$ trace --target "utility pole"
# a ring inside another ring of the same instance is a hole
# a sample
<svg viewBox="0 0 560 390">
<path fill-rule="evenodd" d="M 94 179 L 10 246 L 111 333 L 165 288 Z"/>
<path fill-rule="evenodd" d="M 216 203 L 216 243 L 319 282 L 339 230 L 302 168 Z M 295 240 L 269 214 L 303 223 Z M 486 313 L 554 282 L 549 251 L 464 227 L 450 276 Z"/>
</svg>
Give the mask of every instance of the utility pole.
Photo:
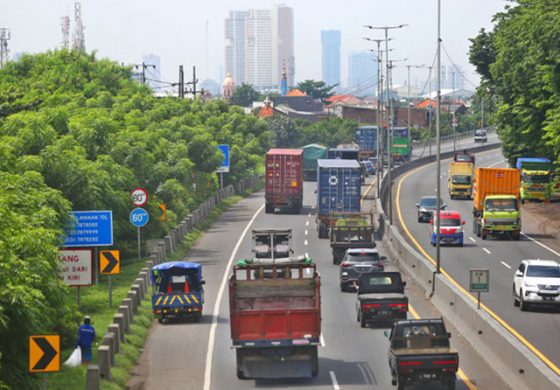
<svg viewBox="0 0 560 390">
<path fill-rule="evenodd" d="M 482 93 L 481 96 L 481 128 L 484 129 L 484 97 Z"/>
<path fill-rule="evenodd" d="M 143 84 L 145 84 L 147 79 L 146 78 L 146 69 L 149 68 L 153 68 L 154 70 L 156 69 L 156 65 L 150 64 L 145 64 L 143 61 L 142 64 L 135 64 L 134 67 L 135 69 L 139 69 L 140 68 L 141 70 L 139 74 L 140 76 L 140 82 Z"/>
<path fill-rule="evenodd" d="M 436 166 L 437 164 L 436 175 L 437 184 L 436 191 L 436 272 L 438 275 L 441 271 L 440 242 L 441 233 L 440 231 L 441 225 L 441 161 L 440 150 L 441 146 L 440 137 L 440 115 L 441 93 L 441 0 L 438 0 L 437 9 L 437 71 L 436 75 L 437 81 L 436 119 L 436 140 L 437 144 L 436 149 Z M 434 293 L 435 291 L 435 274 L 432 286 Z"/>
<path fill-rule="evenodd" d="M 189 94 L 193 94 L 196 99 L 196 94 L 203 94 L 204 90 L 198 91 L 196 87 L 198 80 L 196 77 L 196 68 L 197 67 L 193 66 L 193 77 L 192 81 L 188 82 L 184 82 L 184 74 L 183 65 L 179 65 L 179 82 L 170 84 L 173 86 L 178 86 L 178 98 L 185 98 L 185 92 Z M 189 86 L 189 85 L 193 87 L 189 90 L 189 89 L 185 90 L 185 86 Z"/>
<path fill-rule="evenodd" d="M 388 204 L 389 224 L 392 225 L 393 221 L 392 198 L 392 176 L 391 172 L 392 168 L 392 157 L 391 152 L 392 146 L 393 124 L 392 99 L 389 95 L 388 100 L 388 106 L 389 110 L 388 117 L 389 121 L 388 125 L 388 143 L 387 141 L 388 149 L 388 199 L 389 205 Z M 406 26 L 408 26 L 405 24 L 394 26 L 365 26 L 370 29 L 384 30 L 385 34 L 386 72 L 386 86 L 387 94 L 390 94 L 390 66 L 388 41 L 389 43 L 388 31 L 394 29 L 399 29 Z"/>
<path fill-rule="evenodd" d="M 409 140 L 409 144 L 412 150 L 411 129 L 411 89 L 410 84 L 411 86 L 410 75 L 410 69 L 413 68 L 424 68 L 427 66 L 425 65 L 409 65 L 411 64 L 407 65 L 408 75 L 408 114 Z"/>
</svg>

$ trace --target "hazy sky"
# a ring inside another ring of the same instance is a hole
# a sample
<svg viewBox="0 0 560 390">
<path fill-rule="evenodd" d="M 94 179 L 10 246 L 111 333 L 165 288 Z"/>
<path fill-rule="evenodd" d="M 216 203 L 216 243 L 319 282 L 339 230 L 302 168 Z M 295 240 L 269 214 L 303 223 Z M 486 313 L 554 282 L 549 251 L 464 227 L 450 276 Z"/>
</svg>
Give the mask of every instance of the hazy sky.
<svg viewBox="0 0 560 390">
<path fill-rule="evenodd" d="M 162 79 L 176 82 L 179 64 L 189 69 L 196 64 L 199 80 L 218 77 L 218 66 L 224 63 L 224 19 L 230 9 L 268 8 L 282 1 L 260 0 L 159 0 L 81 0 L 87 51 L 97 50 L 99 56 L 130 64 L 142 62 L 142 54 L 155 54 L 161 57 Z M 391 57 L 396 60 L 407 57 L 411 64 L 432 64 L 436 47 L 437 0 L 286 0 L 282 3 L 294 8 L 296 81 L 321 78 L 321 50 L 320 31 L 326 29 L 342 30 L 342 82 L 346 85 L 348 56 L 351 51 L 373 49 L 375 43 L 364 41 L 362 37 L 383 38 L 383 32 L 368 30 L 362 25 L 389 25 L 408 24 L 409 26 L 391 33 L 395 39 L 389 43 L 392 48 Z M 0 27 L 10 28 L 12 37 L 8 44 L 11 52 L 39 52 L 59 47 L 62 39 L 60 17 L 73 14 L 73 0 L 0 0 Z M 475 36 L 481 27 L 490 28 L 492 15 L 504 9 L 505 0 L 442 0 L 442 34 L 443 44 L 452 60 L 464 70 L 467 78 L 476 83 L 478 79 L 468 61 L 469 38 Z M 406 68 L 400 66 L 394 73 L 393 84 L 402 84 L 406 78 Z M 427 70 L 411 70 L 411 80 L 426 80 Z M 450 63 L 442 53 L 442 64 Z M 208 22 L 208 36 L 205 30 Z M 207 46 L 209 60 L 207 65 Z"/>
</svg>

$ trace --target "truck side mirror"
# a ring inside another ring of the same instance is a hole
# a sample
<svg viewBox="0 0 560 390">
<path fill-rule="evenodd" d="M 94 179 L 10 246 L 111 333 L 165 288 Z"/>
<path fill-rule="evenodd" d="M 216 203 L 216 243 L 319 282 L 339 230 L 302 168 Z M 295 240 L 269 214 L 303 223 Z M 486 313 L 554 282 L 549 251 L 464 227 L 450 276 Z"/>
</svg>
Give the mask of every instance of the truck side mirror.
<svg viewBox="0 0 560 390">
<path fill-rule="evenodd" d="M 417 207 L 415 208 L 419 208 L 419 204 L 417 202 L 415 206 Z"/>
<path fill-rule="evenodd" d="M 465 225 L 466 223 L 466 222 L 464 219 L 462 222 L 462 225 Z"/>
<path fill-rule="evenodd" d="M 390 332 L 387 330 L 386 329 L 383 333 L 386 338 L 389 338 L 390 336 Z"/>
<path fill-rule="evenodd" d="M 433 225 L 434 224 L 434 220 L 432 218 L 429 222 L 429 224 Z"/>
<path fill-rule="evenodd" d="M 522 277 L 523 275 L 524 274 L 520 271 L 518 269 L 515 273 L 515 276 L 518 277 Z"/>
</svg>

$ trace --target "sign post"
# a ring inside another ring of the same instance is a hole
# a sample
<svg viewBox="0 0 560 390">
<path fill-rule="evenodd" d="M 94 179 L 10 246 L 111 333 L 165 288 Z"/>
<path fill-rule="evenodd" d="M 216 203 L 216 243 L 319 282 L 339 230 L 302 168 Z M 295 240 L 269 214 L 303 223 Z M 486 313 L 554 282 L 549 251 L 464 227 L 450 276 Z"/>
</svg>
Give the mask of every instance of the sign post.
<svg viewBox="0 0 560 390">
<path fill-rule="evenodd" d="M 62 278 L 67 285 L 77 287 L 77 304 L 79 310 L 80 304 L 80 286 L 90 286 L 93 282 L 93 261 L 91 249 L 61 249 L 59 252 L 59 256 L 63 263 L 62 272 Z"/>
<path fill-rule="evenodd" d="M 220 188 L 223 189 L 223 173 L 225 173 L 229 172 L 230 166 L 230 154 L 229 145 L 225 144 L 221 144 L 223 145 L 218 145 L 218 150 L 222 153 L 224 157 L 222 163 L 218 168 L 216 172 L 220 174 Z"/>
<path fill-rule="evenodd" d="M 478 299 L 477 305 L 477 309 L 480 309 L 481 292 L 489 292 L 489 269 L 470 269 L 470 277 L 469 282 L 470 292 L 477 292 Z"/>
<path fill-rule="evenodd" d="M 109 304 L 109 308 L 112 306 L 112 284 L 111 275 L 120 273 L 120 250 L 105 250 L 100 252 L 100 257 L 99 261 L 100 267 L 100 273 L 108 275 Z"/>
<path fill-rule="evenodd" d="M 149 220 L 149 215 L 145 209 L 139 207 L 132 210 L 130 214 L 129 219 L 132 225 L 137 227 L 138 254 L 138 261 L 142 260 L 141 259 L 141 228 L 147 224 Z"/>
<path fill-rule="evenodd" d="M 47 381 L 46 374 L 48 372 L 56 372 L 60 371 L 60 335 L 34 335 L 29 337 L 29 372 L 34 373 L 42 373 L 42 389 L 46 390 Z"/>
</svg>

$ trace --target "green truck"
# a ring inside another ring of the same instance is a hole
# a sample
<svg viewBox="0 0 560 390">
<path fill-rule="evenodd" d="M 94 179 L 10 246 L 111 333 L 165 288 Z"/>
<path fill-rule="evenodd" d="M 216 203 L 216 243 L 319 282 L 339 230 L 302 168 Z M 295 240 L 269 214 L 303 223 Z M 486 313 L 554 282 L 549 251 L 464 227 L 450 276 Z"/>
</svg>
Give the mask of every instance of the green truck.
<svg viewBox="0 0 560 390">
<path fill-rule="evenodd" d="M 516 166 L 521 172 L 521 177 L 520 194 L 522 203 L 533 200 L 546 201 L 550 200 L 551 194 L 551 173 L 552 165 L 550 160 L 546 158 L 518 158 Z"/>
<path fill-rule="evenodd" d="M 519 200 L 520 182 L 520 174 L 518 169 L 504 168 L 476 168 L 474 185 L 473 232 L 484 241 L 490 235 L 506 234 L 510 235 L 513 240 L 519 240 L 521 232 L 521 221 Z"/>
<path fill-rule="evenodd" d="M 317 159 L 327 159 L 327 148 L 323 146 L 316 144 L 310 144 L 302 147 L 303 153 L 303 179 L 306 181 L 317 181 Z"/>
<path fill-rule="evenodd" d="M 411 156 L 411 146 L 409 136 L 409 129 L 406 127 L 394 127 L 393 130 L 393 135 L 391 153 L 395 162 L 404 162 L 409 160 Z"/>
<path fill-rule="evenodd" d="M 374 239 L 374 226 L 372 213 L 352 212 L 339 212 L 335 213 L 331 213 L 331 221 L 335 221 L 330 231 L 330 245 L 332 250 L 333 260 L 333 264 L 339 264 L 343 258 L 347 249 L 352 248 L 374 248 L 376 245 Z"/>
</svg>

